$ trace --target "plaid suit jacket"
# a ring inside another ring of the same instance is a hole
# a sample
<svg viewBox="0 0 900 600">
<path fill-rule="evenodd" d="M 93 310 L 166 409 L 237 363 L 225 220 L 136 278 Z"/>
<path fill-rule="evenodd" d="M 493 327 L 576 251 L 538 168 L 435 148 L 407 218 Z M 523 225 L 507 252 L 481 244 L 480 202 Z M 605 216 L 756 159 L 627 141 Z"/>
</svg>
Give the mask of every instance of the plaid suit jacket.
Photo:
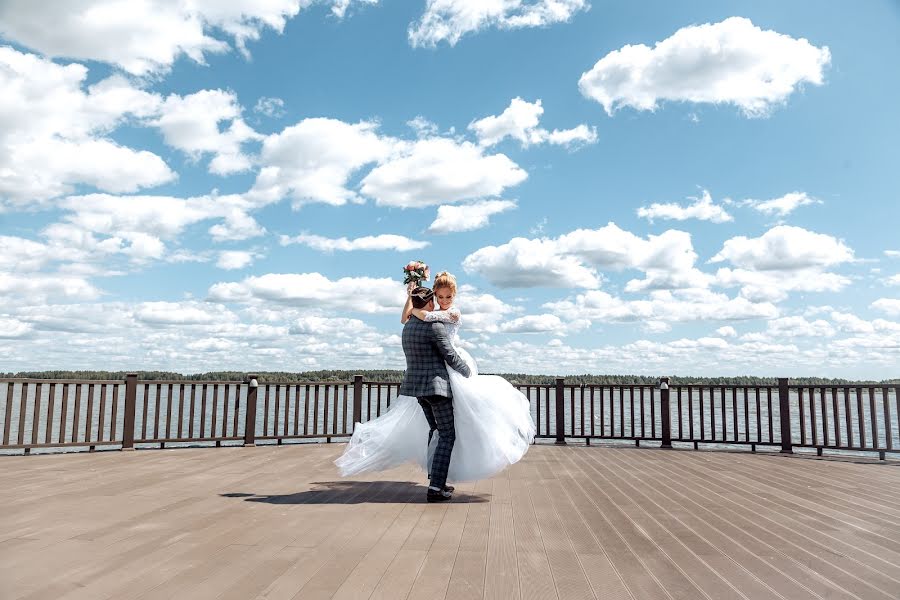
<svg viewBox="0 0 900 600">
<path fill-rule="evenodd" d="M 444 324 L 440 322 L 424 322 L 412 316 L 403 327 L 402 344 L 406 359 L 407 367 L 400 390 L 400 394 L 414 397 L 437 396 L 452 398 L 452 392 L 445 363 L 466 377 L 470 375 L 469 367 L 455 351 L 447 335 Z"/>
</svg>

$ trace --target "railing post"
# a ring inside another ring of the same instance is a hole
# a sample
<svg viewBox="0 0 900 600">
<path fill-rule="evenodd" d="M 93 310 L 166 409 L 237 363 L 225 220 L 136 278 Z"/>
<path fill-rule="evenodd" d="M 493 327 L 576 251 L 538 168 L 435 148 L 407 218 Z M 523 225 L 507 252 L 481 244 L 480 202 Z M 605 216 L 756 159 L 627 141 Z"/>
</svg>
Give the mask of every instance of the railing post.
<svg viewBox="0 0 900 600">
<path fill-rule="evenodd" d="M 789 383 L 787 378 L 778 378 L 779 407 L 781 438 L 781 453 L 792 454 L 792 437 L 790 411 Z"/>
<path fill-rule="evenodd" d="M 245 426 L 244 447 L 255 446 L 255 433 L 256 423 L 257 401 L 258 381 L 256 375 L 248 375 L 248 385 L 245 420 Z"/>
<path fill-rule="evenodd" d="M 660 379 L 660 390 L 661 404 L 660 408 L 661 428 L 661 433 L 662 439 L 661 444 L 661 448 L 672 448 L 671 431 L 671 418 L 670 401 L 669 378 L 665 377 Z"/>
<path fill-rule="evenodd" d="M 556 445 L 566 445 L 564 428 L 565 428 L 564 406 L 565 378 L 556 378 L 555 394 L 556 418 Z"/>
<path fill-rule="evenodd" d="M 362 415 L 363 375 L 355 375 L 353 385 L 354 394 L 353 399 L 353 416 L 354 432 L 356 423 L 361 423 Z"/>
<path fill-rule="evenodd" d="M 125 388 L 123 432 L 123 441 L 122 450 L 134 450 L 134 436 L 137 382 L 137 374 L 133 373 L 126 374 L 125 384 Z"/>
</svg>

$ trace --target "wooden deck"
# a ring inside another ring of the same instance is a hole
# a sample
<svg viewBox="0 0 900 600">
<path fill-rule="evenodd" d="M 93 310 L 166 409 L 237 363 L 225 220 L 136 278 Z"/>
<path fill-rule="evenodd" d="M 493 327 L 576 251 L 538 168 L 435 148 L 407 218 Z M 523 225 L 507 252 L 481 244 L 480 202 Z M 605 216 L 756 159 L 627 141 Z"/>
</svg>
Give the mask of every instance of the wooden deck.
<svg viewBox="0 0 900 600">
<path fill-rule="evenodd" d="M 900 463 L 810 458 L 760 454 L 620 448 L 534 446 L 521 463 L 492 480 L 459 486 L 452 504 L 424 504 L 424 478 L 411 467 L 349 481 L 338 478 L 331 461 L 343 450 L 342 443 L 275 447 L 162 450 L 0 458 L 0 599 L 65 599 L 344 598 L 634 599 L 900 599 Z"/>
</svg>

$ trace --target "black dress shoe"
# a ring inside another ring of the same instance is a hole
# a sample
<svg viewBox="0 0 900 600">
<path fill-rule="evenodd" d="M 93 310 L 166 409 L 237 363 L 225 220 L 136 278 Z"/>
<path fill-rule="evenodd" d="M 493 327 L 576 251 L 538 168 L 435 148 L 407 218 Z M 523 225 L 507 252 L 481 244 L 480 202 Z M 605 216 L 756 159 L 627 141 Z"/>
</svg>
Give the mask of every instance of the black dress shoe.
<svg viewBox="0 0 900 600">
<path fill-rule="evenodd" d="M 440 490 L 437 490 L 429 486 L 426 497 L 428 503 L 437 502 L 443 502 L 451 500 L 452 496 L 452 492 L 447 490 L 446 487 Z"/>
</svg>

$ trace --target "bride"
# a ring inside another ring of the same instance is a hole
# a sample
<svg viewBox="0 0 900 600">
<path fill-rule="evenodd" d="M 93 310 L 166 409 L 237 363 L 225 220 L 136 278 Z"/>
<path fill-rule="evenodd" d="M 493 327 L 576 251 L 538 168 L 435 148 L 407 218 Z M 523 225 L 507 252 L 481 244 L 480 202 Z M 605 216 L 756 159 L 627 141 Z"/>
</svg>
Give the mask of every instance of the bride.
<svg viewBox="0 0 900 600">
<path fill-rule="evenodd" d="M 463 317 L 454 303 L 458 286 L 453 275 L 444 271 L 436 276 L 433 289 L 440 310 L 428 311 L 414 308 L 408 297 L 401 316 L 402 324 L 411 318 L 444 322 L 455 349 L 471 368 L 471 377 L 467 378 L 447 366 L 451 385 L 456 437 L 448 473 L 448 480 L 458 482 L 488 478 L 517 461 L 525 454 L 536 433 L 527 398 L 500 376 L 478 375 L 475 362 L 467 352 L 459 347 L 457 333 Z M 389 469 L 407 462 L 419 464 L 427 474 L 432 454 L 437 444 L 437 431 L 433 436 L 416 397 L 400 396 L 391 405 L 390 410 L 379 418 L 358 424 L 344 453 L 335 462 L 342 476 Z"/>
</svg>

